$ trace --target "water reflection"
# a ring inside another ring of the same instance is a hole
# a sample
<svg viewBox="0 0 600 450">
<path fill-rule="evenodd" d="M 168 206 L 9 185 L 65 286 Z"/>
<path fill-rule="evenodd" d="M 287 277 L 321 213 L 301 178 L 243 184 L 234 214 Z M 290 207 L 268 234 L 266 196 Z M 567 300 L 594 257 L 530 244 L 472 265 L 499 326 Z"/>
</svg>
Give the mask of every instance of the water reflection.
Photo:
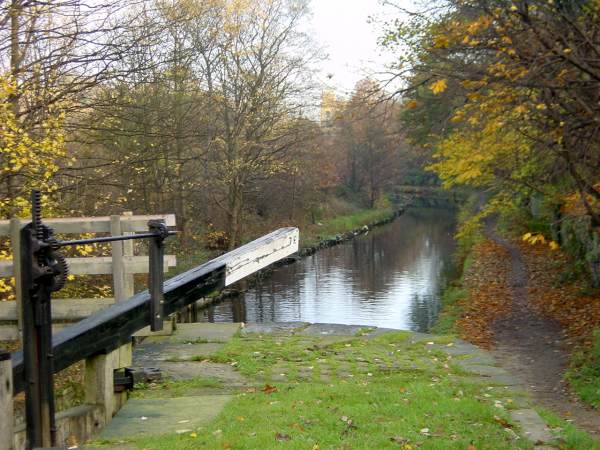
<svg viewBox="0 0 600 450">
<path fill-rule="evenodd" d="M 454 211 L 446 209 L 411 209 L 391 224 L 345 244 L 321 251 L 297 263 L 277 270 L 273 275 L 240 297 L 220 304 L 203 311 L 199 320 L 249 322 L 298 321 L 371 325 L 375 326 L 426 331 L 435 320 L 440 308 L 440 293 L 452 272 L 451 257 L 454 248 L 453 235 L 455 227 Z"/>
</svg>

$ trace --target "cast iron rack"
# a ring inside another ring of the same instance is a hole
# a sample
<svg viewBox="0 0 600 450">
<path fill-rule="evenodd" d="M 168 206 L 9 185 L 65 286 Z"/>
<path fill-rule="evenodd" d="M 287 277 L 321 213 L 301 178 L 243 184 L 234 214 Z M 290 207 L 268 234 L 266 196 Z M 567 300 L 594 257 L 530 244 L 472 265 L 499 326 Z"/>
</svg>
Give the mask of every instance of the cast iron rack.
<svg viewBox="0 0 600 450">
<path fill-rule="evenodd" d="M 54 415 L 52 332 L 51 294 L 63 288 L 68 278 L 68 265 L 65 257 L 58 252 L 61 247 L 138 239 L 149 239 L 149 272 L 148 287 L 151 299 L 150 306 L 150 324 L 152 332 L 163 329 L 164 284 L 164 239 L 178 232 L 169 230 L 161 219 L 148 221 L 148 233 L 64 241 L 57 240 L 52 229 L 42 223 L 41 192 L 34 189 L 31 194 L 32 221 L 21 229 L 21 271 L 23 330 L 23 351 L 25 371 L 27 438 L 30 448 L 56 446 L 56 429 Z"/>
</svg>

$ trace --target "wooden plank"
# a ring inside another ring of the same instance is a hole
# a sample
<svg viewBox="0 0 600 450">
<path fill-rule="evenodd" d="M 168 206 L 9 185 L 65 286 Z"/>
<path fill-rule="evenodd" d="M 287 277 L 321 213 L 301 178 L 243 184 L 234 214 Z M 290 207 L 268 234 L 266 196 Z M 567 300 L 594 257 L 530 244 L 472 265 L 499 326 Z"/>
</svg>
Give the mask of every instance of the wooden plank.
<svg viewBox="0 0 600 450">
<path fill-rule="evenodd" d="M 11 325 L 0 325 L 0 341 L 15 341 L 20 340 L 20 333 L 18 329 L 16 324 Z"/>
<path fill-rule="evenodd" d="M 0 341 L 17 341 L 21 339 L 21 334 L 18 329 L 16 323 L 11 325 L 0 325 Z M 65 328 L 71 324 L 64 323 L 53 323 L 53 331 L 57 332 Z"/>
<path fill-rule="evenodd" d="M 108 256 L 102 257 L 94 257 L 66 258 L 69 266 L 69 273 L 76 275 L 89 275 L 112 274 L 112 257 Z M 148 269 L 148 256 L 127 256 L 123 258 L 125 273 L 147 273 Z M 8 277 L 13 276 L 12 260 L 4 260 L 0 262 L 0 277 Z M 165 255 L 164 263 L 165 271 L 170 267 L 176 266 L 176 259 L 175 255 Z"/>
<path fill-rule="evenodd" d="M 13 260 L 15 263 L 12 268 L 15 280 L 15 293 L 18 316 L 17 318 L 19 331 L 22 329 L 22 310 L 21 306 L 22 296 L 22 287 L 20 282 L 21 272 L 21 253 L 20 236 L 21 226 L 18 219 L 10 219 L 10 233 L 11 247 L 13 256 Z"/>
<path fill-rule="evenodd" d="M 67 234 L 96 233 L 108 233 L 110 230 L 110 216 L 99 216 L 97 217 L 63 218 L 53 218 L 43 219 L 43 223 L 53 228 L 56 233 Z M 139 215 L 123 216 L 123 231 L 134 232 L 143 232 L 148 230 L 147 221 L 157 219 L 163 219 L 170 228 L 176 226 L 176 219 L 174 214 L 156 214 L 154 215 Z M 8 235 L 10 232 L 10 220 L 0 220 L 0 235 Z M 31 219 L 19 219 L 22 225 L 29 223 Z"/>
<path fill-rule="evenodd" d="M 106 308 L 114 304 L 114 298 L 91 298 L 87 299 L 52 299 L 52 314 L 53 320 L 60 321 L 78 321 Z M 13 301 L 7 301 L 5 302 L 0 302 L 0 321 L 17 321 L 18 305 Z"/>
<path fill-rule="evenodd" d="M 244 252 L 237 253 L 234 251 L 227 264 L 225 285 L 227 286 L 261 269 L 298 251 L 299 239 L 299 229 L 293 228 L 289 233 L 273 236 L 272 238 L 255 241 L 251 247 L 245 246 Z"/>
<path fill-rule="evenodd" d="M 123 246 L 122 241 L 115 241 L 111 243 L 112 280 L 113 282 L 113 295 L 117 302 L 122 301 L 126 298 L 124 295 L 124 277 L 123 279 L 124 271 Z M 112 236 L 118 236 L 122 235 L 121 216 L 117 215 L 112 215 L 110 225 L 111 229 L 110 232 Z"/>
<path fill-rule="evenodd" d="M 121 345 L 130 342 L 132 334 L 150 324 L 150 297 L 147 290 L 134 296 L 126 302 L 117 303 L 55 334 L 53 340 L 54 370 L 59 371 L 78 361 L 99 353 L 112 351 Z M 236 250 L 189 270 L 170 279 L 164 283 L 164 292 L 165 296 L 164 313 L 168 315 L 197 300 L 208 295 L 218 289 L 222 289 L 225 284 L 225 272 L 228 263 L 238 261 L 245 252 L 252 252 L 266 242 L 279 241 L 281 237 L 297 236 L 297 228 L 283 228 L 256 240 Z M 14 352 L 13 357 L 13 376 L 15 393 L 22 391 L 24 386 L 23 352 Z"/>
<path fill-rule="evenodd" d="M 13 390 L 11 355 L 7 352 L 0 349 L 0 450 L 13 450 L 14 430 Z"/>
<path fill-rule="evenodd" d="M 123 275 L 123 295 L 125 299 L 132 297 L 134 294 L 134 274 L 126 272 Z M 124 256 L 134 256 L 134 242 L 131 240 L 127 241 L 122 241 L 123 251 Z M 124 212 L 123 215 L 124 219 L 122 220 L 127 220 L 127 218 L 132 216 L 132 212 Z M 132 232 L 123 231 L 124 234 L 128 235 L 133 234 Z M 175 223 L 175 216 L 173 216 L 173 226 Z M 121 225 L 123 229 L 123 221 Z"/>
</svg>

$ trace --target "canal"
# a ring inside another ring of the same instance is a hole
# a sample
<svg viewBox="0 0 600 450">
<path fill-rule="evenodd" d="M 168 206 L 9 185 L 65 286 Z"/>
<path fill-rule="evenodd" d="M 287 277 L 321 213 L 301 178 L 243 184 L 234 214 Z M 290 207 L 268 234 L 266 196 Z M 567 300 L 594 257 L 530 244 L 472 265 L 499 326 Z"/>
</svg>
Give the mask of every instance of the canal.
<svg viewBox="0 0 600 450">
<path fill-rule="evenodd" d="M 452 255 L 454 250 L 455 211 L 447 208 L 410 208 L 393 222 L 343 244 L 322 250 L 294 264 L 277 269 L 268 277 L 240 296 L 225 301 L 200 312 L 197 320 L 215 322 L 284 322 L 297 321 L 365 325 L 427 332 L 439 314 L 441 293 L 453 275 Z"/>
</svg>

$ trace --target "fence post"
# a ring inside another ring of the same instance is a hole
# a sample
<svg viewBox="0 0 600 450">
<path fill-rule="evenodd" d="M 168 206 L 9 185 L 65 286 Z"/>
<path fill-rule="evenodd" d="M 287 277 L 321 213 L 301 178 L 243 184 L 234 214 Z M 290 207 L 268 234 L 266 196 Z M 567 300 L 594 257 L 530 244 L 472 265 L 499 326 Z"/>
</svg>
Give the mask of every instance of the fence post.
<svg viewBox="0 0 600 450">
<path fill-rule="evenodd" d="M 124 271 L 123 248 L 123 243 L 120 241 L 113 241 L 111 244 L 112 266 L 113 292 L 116 303 L 126 299 L 124 291 Z M 112 215 L 110 218 L 110 234 L 113 236 L 117 236 L 122 235 L 121 215 Z"/>
<path fill-rule="evenodd" d="M 114 392 L 114 370 L 118 367 L 119 349 L 105 354 L 99 354 L 86 359 L 85 368 L 85 403 L 99 405 L 103 408 L 105 423 L 109 422 L 120 407 L 120 397 L 116 396 Z"/>
<path fill-rule="evenodd" d="M 125 299 L 132 297 L 134 294 L 134 273 L 124 272 L 123 275 L 123 293 Z M 130 241 L 123 241 L 123 256 L 134 256 L 134 243 L 131 239 Z M 122 216 L 132 216 L 132 212 L 124 212 Z M 130 232 L 125 232 L 122 234 L 135 234 Z"/>
<path fill-rule="evenodd" d="M 108 423 L 128 397 L 126 392 L 114 393 L 114 370 L 132 365 L 132 344 L 126 344 L 109 353 L 96 355 L 87 359 L 85 365 L 86 371 L 85 375 L 86 385 L 86 402 L 103 406 L 105 414 L 105 419 Z M 126 281 L 124 254 L 124 242 L 114 240 L 111 244 L 111 252 L 113 291 L 115 302 L 122 302 L 133 295 Z M 110 215 L 110 235 L 119 236 L 124 234 L 120 215 Z"/>
<path fill-rule="evenodd" d="M 111 242 L 112 256 L 113 291 L 116 302 L 125 301 L 133 295 L 133 280 L 128 280 L 132 274 L 126 274 L 124 256 L 126 252 L 133 256 L 133 242 L 129 241 L 124 242 L 120 241 Z M 113 370 L 133 365 L 132 364 L 132 344 L 125 344 L 107 355 L 107 359 L 112 362 Z M 111 414 L 119 408 L 127 399 L 127 392 L 112 393 L 112 378 L 110 379 L 112 400 L 110 407 L 107 407 Z M 113 214 L 110 218 L 110 234 L 114 236 L 124 235 L 121 216 Z"/>
<path fill-rule="evenodd" d="M 20 237 L 21 221 L 17 218 L 10 218 L 10 237 L 13 259 L 12 258 L 13 270 L 13 275 L 15 282 L 15 286 L 14 290 L 16 299 L 17 317 L 17 325 L 19 333 L 19 338 L 22 343 L 22 309 L 21 305 L 22 299 L 22 287 L 20 281 L 21 276 L 20 245 Z"/>
<path fill-rule="evenodd" d="M 12 450 L 14 441 L 14 422 L 13 399 L 12 368 L 10 353 L 0 349 L 0 450 Z"/>
</svg>

